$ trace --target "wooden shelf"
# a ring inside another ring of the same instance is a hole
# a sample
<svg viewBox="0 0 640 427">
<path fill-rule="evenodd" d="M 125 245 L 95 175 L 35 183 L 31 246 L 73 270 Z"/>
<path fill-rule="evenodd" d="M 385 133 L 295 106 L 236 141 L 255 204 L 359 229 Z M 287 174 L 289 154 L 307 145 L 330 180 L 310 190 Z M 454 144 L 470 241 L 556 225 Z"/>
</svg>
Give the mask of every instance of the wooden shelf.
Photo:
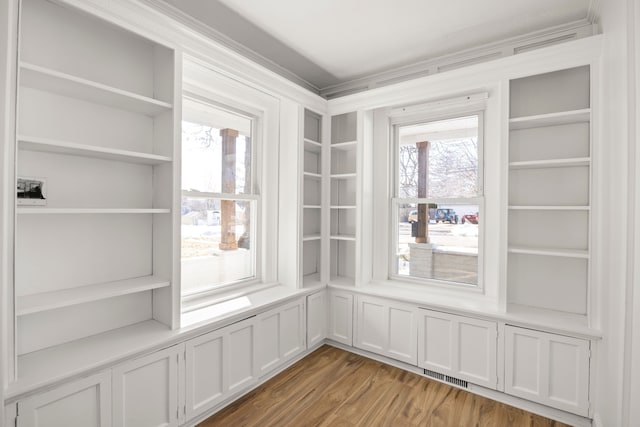
<svg viewBox="0 0 640 427">
<path fill-rule="evenodd" d="M 320 274 L 318 273 L 311 273 L 313 274 L 304 275 L 302 279 L 303 283 L 303 287 L 308 288 L 306 287 L 311 287 L 322 284 L 320 281 Z"/>
<path fill-rule="evenodd" d="M 335 143 L 331 144 L 331 149 L 342 150 L 351 150 L 357 148 L 357 141 L 346 141 L 348 142 L 343 142 Z"/>
<path fill-rule="evenodd" d="M 319 142 L 309 139 L 305 138 L 304 141 L 304 150 L 307 151 L 317 153 L 321 152 L 322 148 L 322 144 Z"/>
<path fill-rule="evenodd" d="M 351 241 L 355 241 L 356 239 L 357 238 L 353 235 L 343 235 L 337 234 L 339 235 L 332 235 L 331 234 L 330 239 L 334 240 Z"/>
<path fill-rule="evenodd" d="M 128 326 L 44 349 L 19 356 L 18 361 L 18 381 L 12 384 L 10 394 L 18 394 L 24 390 L 32 389 L 60 381 L 96 368 L 123 360 L 142 351 L 150 351 L 153 347 L 177 335 L 180 331 L 174 331 L 153 319 Z"/>
<path fill-rule="evenodd" d="M 589 166 L 590 164 L 590 157 L 581 157 L 579 158 L 556 159 L 544 160 L 510 162 L 509 166 L 511 170 L 519 169 L 527 169 L 568 167 Z"/>
<path fill-rule="evenodd" d="M 170 209 L 149 209 L 107 208 L 51 208 L 35 206 L 33 207 L 21 207 L 17 208 L 17 214 L 38 214 L 42 215 L 51 214 L 165 214 L 170 213 Z"/>
<path fill-rule="evenodd" d="M 303 208 L 306 209 L 321 209 L 321 206 L 319 205 L 303 205 Z"/>
<path fill-rule="evenodd" d="M 152 116 L 171 110 L 172 104 L 120 89 L 37 65 L 21 62 L 20 67 L 20 85 L 86 101 Z"/>
<path fill-rule="evenodd" d="M 508 210 L 525 210 L 548 211 L 589 211 L 591 206 L 565 206 L 549 205 L 545 206 L 525 205 L 510 205 Z"/>
<path fill-rule="evenodd" d="M 313 234 L 311 235 L 307 235 L 303 236 L 303 241 L 313 241 L 322 239 L 320 234 Z"/>
<path fill-rule="evenodd" d="M 550 248 L 542 248 L 520 247 L 509 247 L 508 252 L 510 253 L 531 255 L 544 256 L 559 257 L 563 257 L 585 259 L 589 259 L 589 252 L 586 250 L 558 249 Z"/>
<path fill-rule="evenodd" d="M 590 121 L 590 109 L 582 109 L 577 110 L 522 117 L 509 119 L 510 130 L 514 130 L 541 127 L 553 126 L 576 123 L 586 123 Z"/>
<path fill-rule="evenodd" d="M 330 177 L 332 179 L 351 179 L 356 178 L 357 174 L 355 173 L 340 173 L 336 174 L 331 174 Z"/>
<path fill-rule="evenodd" d="M 306 170 L 303 174 L 304 177 L 307 178 L 319 180 L 322 178 L 322 175 L 317 173 L 310 172 L 306 172 Z"/>
<path fill-rule="evenodd" d="M 157 155 L 110 148 L 100 147 L 77 143 L 22 135 L 17 135 L 19 149 L 30 151 L 46 152 L 60 154 L 73 155 L 140 164 L 148 164 L 153 165 L 157 164 L 168 163 L 172 161 L 171 157 Z"/>
<path fill-rule="evenodd" d="M 346 276 L 342 276 L 336 275 L 338 276 L 332 276 L 330 279 L 330 284 L 333 285 L 351 287 L 355 284 L 355 279 L 351 277 Z"/>
<path fill-rule="evenodd" d="M 30 295 L 18 296 L 16 304 L 16 314 L 19 316 L 95 301 L 169 286 L 171 281 L 152 276 L 146 276 L 137 278 L 104 283 L 64 289 L 36 294 Z"/>
</svg>

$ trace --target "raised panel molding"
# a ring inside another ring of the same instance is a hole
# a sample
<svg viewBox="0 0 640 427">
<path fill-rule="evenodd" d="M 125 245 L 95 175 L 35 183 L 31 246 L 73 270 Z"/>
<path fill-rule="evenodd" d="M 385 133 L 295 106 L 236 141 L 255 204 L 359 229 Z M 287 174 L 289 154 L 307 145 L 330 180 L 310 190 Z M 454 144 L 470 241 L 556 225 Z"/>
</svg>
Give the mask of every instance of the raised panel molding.
<svg viewBox="0 0 640 427">
<path fill-rule="evenodd" d="M 257 317 L 257 353 L 260 376 L 267 374 L 282 364 L 306 350 L 306 337 L 305 298 L 300 298 L 281 307 L 274 309 L 262 314 Z"/>
<path fill-rule="evenodd" d="M 493 389 L 497 389 L 498 378 L 497 373 L 497 323 L 483 320 L 428 310 L 420 310 L 418 329 L 418 366 L 423 368 L 464 380 Z"/>
<path fill-rule="evenodd" d="M 414 365 L 417 363 L 417 309 L 413 306 L 371 297 L 359 295 L 357 301 L 356 347 L 376 353 Z"/>
<path fill-rule="evenodd" d="M 177 345 L 131 361 L 115 367 L 112 371 L 113 391 L 113 427 L 135 427 L 139 426 L 160 427 L 171 427 L 179 425 L 178 376 L 179 355 L 183 350 L 183 345 Z"/>
<path fill-rule="evenodd" d="M 106 427 L 111 426 L 111 376 L 109 372 L 104 372 L 62 386 L 54 389 L 25 399 L 19 402 L 19 426 L 37 427 L 82 425 L 84 427 Z"/>
<path fill-rule="evenodd" d="M 327 293 L 324 289 L 323 291 L 307 296 L 307 348 L 311 348 L 324 340 L 327 334 Z"/>
<path fill-rule="evenodd" d="M 589 367 L 590 341 L 506 325 L 505 330 L 505 392 L 520 397 L 583 416 L 588 416 L 589 408 Z"/>
<path fill-rule="evenodd" d="M 328 338 L 335 341 L 349 346 L 353 345 L 353 295 L 349 293 L 334 290 L 330 290 L 329 295 L 329 320 L 328 318 L 329 329 Z"/>
</svg>

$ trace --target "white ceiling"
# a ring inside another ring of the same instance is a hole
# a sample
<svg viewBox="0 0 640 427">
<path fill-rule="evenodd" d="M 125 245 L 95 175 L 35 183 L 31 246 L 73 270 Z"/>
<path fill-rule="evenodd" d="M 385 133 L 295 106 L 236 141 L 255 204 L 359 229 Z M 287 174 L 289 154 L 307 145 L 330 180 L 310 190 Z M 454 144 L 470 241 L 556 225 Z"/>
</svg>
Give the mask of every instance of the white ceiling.
<svg viewBox="0 0 640 427">
<path fill-rule="evenodd" d="M 312 0 L 163 0 L 178 9 L 295 74 L 318 88 L 322 88 L 413 63 L 562 24 L 587 19 L 592 0 Z"/>
</svg>

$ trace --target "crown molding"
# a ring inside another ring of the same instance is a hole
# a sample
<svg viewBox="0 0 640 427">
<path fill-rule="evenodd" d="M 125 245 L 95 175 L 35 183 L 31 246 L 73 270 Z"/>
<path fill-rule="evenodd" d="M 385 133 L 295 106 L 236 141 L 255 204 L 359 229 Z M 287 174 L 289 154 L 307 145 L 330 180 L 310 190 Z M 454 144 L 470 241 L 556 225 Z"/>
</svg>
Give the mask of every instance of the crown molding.
<svg viewBox="0 0 640 427">
<path fill-rule="evenodd" d="M 595 26 L 588 19 L 584 19 L 492 43 L 476 47 L 462 51 L 422 61 L 409 65 L 396 68 L 320 89 L 320 95 L 328 99 L 332 99 L 420 77 L 441 73 L 447 71 L 522 53 L 532 50 L 593 35 L 597 32 Z M 593 3 L 600 0 L 592 0 Z"/>
<path fill-rule="evenodd" d="M 296 74 L 265 57 L 242 44 L 237 42 L 224 34 L 205 24 L 173 6 L 160 0 L 140 0 L 141 2 L 176 21 L 181 24 L 209 38 L 213 41 L 271 71 L 316 94 L 319 94 L 320 88 Z"/>
</svg>

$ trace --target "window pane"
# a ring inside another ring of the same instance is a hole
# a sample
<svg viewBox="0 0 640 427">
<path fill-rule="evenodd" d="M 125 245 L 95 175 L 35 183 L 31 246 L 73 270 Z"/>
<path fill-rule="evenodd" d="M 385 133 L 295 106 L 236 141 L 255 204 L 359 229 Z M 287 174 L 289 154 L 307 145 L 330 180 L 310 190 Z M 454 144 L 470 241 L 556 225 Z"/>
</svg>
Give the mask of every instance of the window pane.
<svg viewBox="0 0 640 427">
<path fill-rule="evenodd" d="M 478 174 L 478 115 L 466 117 L 435 121 L 399 127 L 398 160 L 398 175 L 399 179 L 398 198 L 451 198 L 474 197 L 480 194 Z"/>
<path fill-rule="evenodd" d="M 252 192 L 251 183 L 251 160 L 252 152 L 251 135 L 252 123 L 251 119 L 209 106 L 202 106 L 193 102 L 186 102 L 185 109 L 185 119 L 182 123 L 182 189 L 206 192 L 238 194 L 247 194 Z"/>
<path fill-rule="evenodd" d="M 255 274 L 254 267 L 254 253 L 255 247 L 251 225 L 251 208 L 256 202 L 182 197 L 181 249 L 182 265 L 182 294 L 187 295 L 210 289 L 216 286 L 253 278 Z"/>
<path fill-rule="evenodd" d="M 478 205 L 442 204 L 399 204 L 398 209 L 396 267 L 398 275 L 417 278 L 432 279 L 478 285 L 478 234 L 480 217 Z"/>
</svg>

